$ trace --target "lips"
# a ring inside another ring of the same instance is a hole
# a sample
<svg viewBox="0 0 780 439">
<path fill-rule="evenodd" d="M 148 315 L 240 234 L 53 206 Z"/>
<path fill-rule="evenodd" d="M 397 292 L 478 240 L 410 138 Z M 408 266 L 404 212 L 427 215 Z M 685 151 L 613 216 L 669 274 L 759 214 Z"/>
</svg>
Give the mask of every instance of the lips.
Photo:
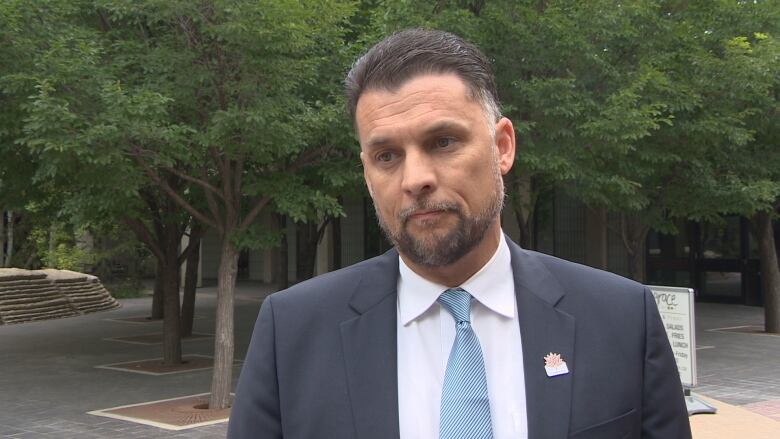
<svg viewBox="0 0 780 439">
<path fill-rule="evenodd" d="M 404 224 L 411 220 L 420 221 L 432 221 L 439 218 L 446 213 L 453 213 L 457 214 L 459 211 L 457 204 L 450 202 L 423 202 L 403 209 L 400 213 L 399 216 L 400 223 Z"/>
<path fill-rule="evenodd" d="M 436 218 L 445 212 L 444 210 L 420 210 L 416 211 L 410 215 L 410 218 L 418 220 L 428 220 Z"/>
</svg>

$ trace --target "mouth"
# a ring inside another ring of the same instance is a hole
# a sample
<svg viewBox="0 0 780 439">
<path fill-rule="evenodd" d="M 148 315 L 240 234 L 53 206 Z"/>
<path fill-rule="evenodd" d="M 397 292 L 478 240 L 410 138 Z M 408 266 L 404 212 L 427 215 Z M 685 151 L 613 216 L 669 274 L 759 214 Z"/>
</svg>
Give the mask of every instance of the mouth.
<svg viewBox="0 0 780 439">
<path fill-rule="evenodd" d="M 423 209 L 425 210 L 420 210 L 416 211 L 410 215 L 409 214 L 409 219 L 412 219 L 420 221 L 426 221 L 435 219 L 444 214 L 446 210 Z"/>
<path fill-rule="evenodd" d="M 416 205 L 411 206 L 401 211 L 399 215 L 400 224 L 405 225 L 411 222 L 421 225 L 431 225 L 443 219 L 446 214 L 457 214 L 459 210 L 456 203 L 443 201 L 441 202 L 422 202 Z"/>
</svg>

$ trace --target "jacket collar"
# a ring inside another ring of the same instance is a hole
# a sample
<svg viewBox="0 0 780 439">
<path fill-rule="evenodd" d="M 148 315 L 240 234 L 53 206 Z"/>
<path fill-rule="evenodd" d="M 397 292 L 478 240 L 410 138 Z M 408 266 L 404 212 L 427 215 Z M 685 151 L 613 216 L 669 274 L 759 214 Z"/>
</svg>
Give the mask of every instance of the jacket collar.
<svg viewBox="0 0 780 439">
<path fill-rule="evenodd" d="M 348 304 L 358 315 L 342 322 L 340 328 L 349 396 L 351 403 L 356 438 L 396 439 L 400 437 L 398 415 L 397 344 L 397 303 L 398 253 L 394 250 L 390 250 L 367 264 Z"/>
</svg>

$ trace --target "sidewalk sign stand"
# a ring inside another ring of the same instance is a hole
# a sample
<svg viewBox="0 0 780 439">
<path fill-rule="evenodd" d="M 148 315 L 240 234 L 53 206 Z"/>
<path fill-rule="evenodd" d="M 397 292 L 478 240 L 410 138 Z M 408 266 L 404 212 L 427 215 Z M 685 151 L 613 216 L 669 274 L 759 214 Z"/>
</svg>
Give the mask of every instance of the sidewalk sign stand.
<svg viewBox="0 0 780 439">
<path fill-rule="evenodd" d="M 696 367 L 696 354 L 694 298 L 693 289 L 687 288 L 660 286 L 648 286 L 654 295 L 677 365 L 685 396 L 689 416 L 702 413 L 716 413 L 716 408 L 691 395 L 690 389 L 696 386 L 697 382 Z"/>
</svg>

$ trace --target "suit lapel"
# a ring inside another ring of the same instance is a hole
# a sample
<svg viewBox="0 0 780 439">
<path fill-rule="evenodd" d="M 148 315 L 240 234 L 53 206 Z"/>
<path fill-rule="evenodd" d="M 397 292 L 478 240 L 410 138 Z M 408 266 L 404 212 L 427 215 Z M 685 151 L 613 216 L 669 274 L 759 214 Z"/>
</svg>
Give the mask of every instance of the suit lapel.
<svg viewBox="0 0 780 439">
<path fill-rule="evenodd" d="M 388 251 L 374 264 L 366 269 L 350 302 L 350 306 L 357 312 L 358 316 L 342 322 L 340 326 L 349 395 L 351 402 L 357 438 L 397 439 L 399 435 L 397 385 L 397 303 L 398 254 L 394 251 Z"/>
<path fill-rule="evenodd" d="M 564 290 L 539 259 L 532 253 L 525 251 L 507 239 L 511 252 L 521 334 L 526 392 L 526 400 L 528 423 L 528 438 L 565 439 L 568 433 L 571 407 L 572 380 L 577 371 L 574 354 L 575 321 L 572 316 L 555 307 L 564 295 Z M 550 353 L 559 353 L 569 368 L 569 374 L 548 377 L 544 368 L 544 356 Z"/>
</svg>

